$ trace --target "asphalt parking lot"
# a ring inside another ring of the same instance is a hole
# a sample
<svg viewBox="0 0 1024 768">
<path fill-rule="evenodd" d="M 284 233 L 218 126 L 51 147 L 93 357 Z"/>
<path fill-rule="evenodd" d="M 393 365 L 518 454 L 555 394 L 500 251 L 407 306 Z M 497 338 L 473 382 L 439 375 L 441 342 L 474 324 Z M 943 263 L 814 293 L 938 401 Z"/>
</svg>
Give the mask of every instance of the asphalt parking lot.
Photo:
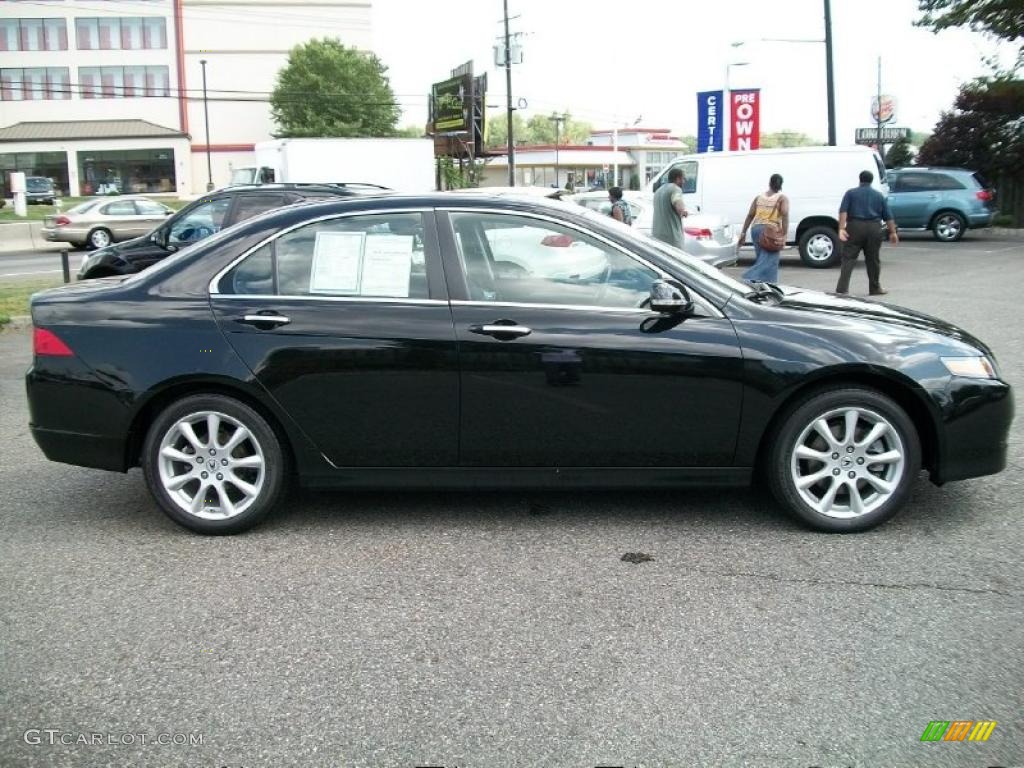
<svg viewBox="0 0 1024 768">
<path fill-rule="evenodd" d="M 1024 567 L 1024 418 L 1013 426 L 1008 469 L 998 476 L 935 487 L 921 478 L 908 507 L 893 522 L 867 534 L 840 536 L 806 532 L 757 490 L 575 493 L 295 493 L 281 512 L 248 535 L 202 538 L 173 525 L 148 497 L 139 471 L 119 475 L 48 463 L 28 435 L 23 376 L 30 359 L 28 330 L 0 332 L 0 573 L 0 766 L 553 766 L 1024 766 Z M 1024 234 L 972 234 L 962 243 L 942 246 L 922 236 L 882 251 L 885 300 L 945 317 L 991 344 L 1007 380 L 1024 387 Z M 921 734 L 931 720 L 993 720 L 999 723 L 986 743 L 921 743 Z M 783 258 L 782 282 L 831 291 L 839 271 L 804 269 L 789 251 Z M 154 744 L 161 734 L 190 737 L 202 744 Z M 868 290 L 862 263 L 850 289 L 861 296 Z M 654 559 L 634 564 L 620 559 L 632 551 Z"/>
</svg>

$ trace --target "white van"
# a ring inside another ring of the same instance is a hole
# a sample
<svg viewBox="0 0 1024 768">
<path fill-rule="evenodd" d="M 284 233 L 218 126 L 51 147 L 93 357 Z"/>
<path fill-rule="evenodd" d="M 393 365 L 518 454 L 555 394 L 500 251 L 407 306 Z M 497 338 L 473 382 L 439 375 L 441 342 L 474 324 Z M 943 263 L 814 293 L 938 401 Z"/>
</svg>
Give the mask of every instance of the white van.
<svg viewBox="0 0 1024 768">
<path fill-rule="evenodd" d="M 838 211 L 843 194 L 847 189 L 857 186 L 859 173 L 868 169 L 875 177 L 873 185 L 884 194 L 888 194 L 883 163 L 877 153 L 868 147 L 851 146 L 847 147 L 804 147 L 686 155 L 676 159 L 653 179 L 650 188 L 652 192 L 666 182 L 671 168 L 681 167 L 685 173 L 684 192 L 686 205 L 691 210 L 724 215 L 737 228 L 742 226 L 754 197 L 767 189 L 770 176 L 778 172 L 784 179 L 783 190 L 790 202 L 788 242 L 798 244 L 801 259 L 811 267 L 829 267 L 839 262 Z"/>
</svg>

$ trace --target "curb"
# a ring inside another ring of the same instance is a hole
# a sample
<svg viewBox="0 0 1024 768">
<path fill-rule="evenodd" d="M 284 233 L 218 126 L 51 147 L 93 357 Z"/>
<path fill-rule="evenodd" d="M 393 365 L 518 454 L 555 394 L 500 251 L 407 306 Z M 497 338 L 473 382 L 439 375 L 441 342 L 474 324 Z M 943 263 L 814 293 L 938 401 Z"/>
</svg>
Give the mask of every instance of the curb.
<svg viewBox="0 0 1024 768">
<path fill-rule="evenodd" d="M 0 324 L 0 332 L 8 330 L 22 330 L 31 327 L 31 315 L 15 315 L 10 317 L 10 321 L 4 324 Z"/>
<path fill-rule="evenodd" d="M 0 223 L 0 254 L 8 252 L 19 252 L 31 250 L 42 251 L 58 251 L 64 248 L 71 248 L 70 244 L 66 243 L 53 242 L 43 239 L 41 232 L 43 221 L 26 221 L 24 222 L 8 222 Z"/>
</svg>

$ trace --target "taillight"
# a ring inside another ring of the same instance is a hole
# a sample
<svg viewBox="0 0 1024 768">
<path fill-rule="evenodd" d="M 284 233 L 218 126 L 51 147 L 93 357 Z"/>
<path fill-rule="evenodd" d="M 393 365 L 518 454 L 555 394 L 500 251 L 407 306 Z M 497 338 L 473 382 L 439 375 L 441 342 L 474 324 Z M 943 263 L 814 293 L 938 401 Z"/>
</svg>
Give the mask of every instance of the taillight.
<svg viewBox="0 0 1024 768">
<path fill-rule="evenodd" d="M 71 220 L 67 216 L 59 215 L 54 220 L 54 226 L 62 226 L 70 224 Z"/>
<path fill-rule="evenodd" d="M 73 352 L 58 336 L 48 329 L 40 328 L 35 328 L 33 335 L 33 351 L 35 356 L 53 356 L 58 357 L 73 356 Z"/>
<path fill-rule="evenodd" d="M 976 192 L 976 198 L 983 202 L 990 202 L 993 200 L 994 196 L 991 190 L 983 189 Z"/>
<path fill-rule="evenodd" d="M 687 236 L 693 237 L 699 240 L 705 240 L 712 239 L 712 233 L 710 229 L 706 228 L 688 227 L 684 227 L 684 231 Z"/>
</svg>

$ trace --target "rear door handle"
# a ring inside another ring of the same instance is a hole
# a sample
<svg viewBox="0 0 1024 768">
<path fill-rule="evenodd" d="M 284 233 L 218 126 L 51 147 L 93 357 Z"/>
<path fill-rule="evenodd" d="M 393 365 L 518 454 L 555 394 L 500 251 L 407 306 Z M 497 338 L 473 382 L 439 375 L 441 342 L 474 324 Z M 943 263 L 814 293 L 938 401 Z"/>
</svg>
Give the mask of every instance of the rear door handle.
<svg viewBox="0 0 1024 768">
<path fill-rule="evenodd" d="M 247 315 L 236 319 L 236 322 L 246 324 L 257 326 L 263 325 L 274 326 L 279 326 L 291 323 L 290 318 L 276 314 L 256 314 L 254 315 Z"/>
<path fill-rule="evenodd" d="M 491 336 L 500 340 L 509 340 L 526 336 L 532 333 L 532 329 L 528 327 L 514 324 L 485 324 L 470 326 L 469 330 L 473 333 Z"/>
</svg>

